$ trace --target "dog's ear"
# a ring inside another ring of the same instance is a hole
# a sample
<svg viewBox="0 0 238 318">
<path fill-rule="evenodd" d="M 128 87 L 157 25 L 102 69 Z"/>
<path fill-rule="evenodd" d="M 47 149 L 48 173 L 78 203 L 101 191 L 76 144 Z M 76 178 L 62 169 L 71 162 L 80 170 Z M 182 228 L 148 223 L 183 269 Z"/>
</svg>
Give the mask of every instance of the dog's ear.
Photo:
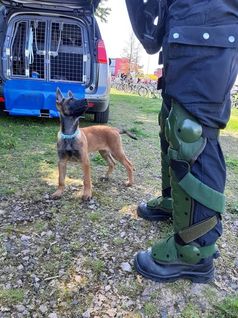
<svg viewBox="0 0 238 318">
<path fill-rule="evenodd" d="M 68 93 L 68 98 L 73 98 L 74 97 L 72 92 L 69 90 Z"/>
<path fill-rule="evenodd" d="M 64 98 L 62 93 L 60 89 L 57 87 L 56 94 L 56 105 L 59 111 L 61 111 L 61 109 L 63 98 Z"/>
</svg>

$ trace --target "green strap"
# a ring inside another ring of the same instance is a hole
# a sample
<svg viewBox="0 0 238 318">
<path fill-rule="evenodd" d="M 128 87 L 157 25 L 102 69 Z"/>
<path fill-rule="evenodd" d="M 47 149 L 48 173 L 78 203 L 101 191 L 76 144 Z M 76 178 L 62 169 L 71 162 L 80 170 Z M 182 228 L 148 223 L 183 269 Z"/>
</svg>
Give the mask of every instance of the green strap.
<svg viewBox="0 0 238 318">
<path fill-rule="evenodd" d="M 207 233 L 217 225 L 218 220 L 216 216 L 214 216 L 204 221 L 197 223 L 186 228 L 178 232 L 178 234 L 183 241 L 188 244 L 189 243 L 193 241 Z"/>
<path fill-rule="evenodd" d="M 168 213 L 172 213 L 173 208 L 172 207 L 172 198 L 168 197 L 165 197 L 161 196 L 159 197 L 150 199 L 147 203 L 147 206 L 151 209 L 160 209 L 170 212 Z"/>
<path fill-rule="evenodd" d="M 199 202 L 205 206 L 217 212 L 222 213 L 224 212 L 225 208 L 225 198 L 224 194 L 217 191 L 211 188 L 203 183 L 189 172 L 184 176 L 184 178 L 179 181 L 179 184 L 184 191 L 195 200 Z"/>
<path fill-rule="evenodd" d="M 173 235 L 156 243 L 152 247 L 151 254 L 154 260 L 171 264 L 177 264 L 178 260 L 184 262 L 192 264 L 198 263 L 201 259 L 205 259 L 212 256 L 217 252 L 217 248 L 215 244 L 210 245 L 201 247 L 197 244 L 180 245 L 176 243 Z"/>
</svg>

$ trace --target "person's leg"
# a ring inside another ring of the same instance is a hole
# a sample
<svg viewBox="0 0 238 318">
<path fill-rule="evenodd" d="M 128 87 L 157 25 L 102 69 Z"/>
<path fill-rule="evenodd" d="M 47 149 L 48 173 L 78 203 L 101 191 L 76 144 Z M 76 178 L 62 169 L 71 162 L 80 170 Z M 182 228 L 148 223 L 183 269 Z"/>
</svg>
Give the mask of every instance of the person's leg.
<svg viewBox="0 0 238 318">
<path fill-rule="evenodd" d="M 164 41 L 164 61 L 166 94 L 172 98 L 172 107 L 166 125 L 166 138 L 169 144 L 168 152 L 171 180 L 170 180 L 173 203 L 173 218 L 174 234 L 159 242 L 152 247 L 151 251 L 139 252 L 135 258 L 135 266 L 138 272 L 147 278 L 163 282 L 176 280 L 180 278 L 187 278 L 193 281 L 206 283 L 212 279 L 214 274 L 213 259 L 219 255 L 215 244 L 222 232 L 221 215 L 224 209 L 225 164 L 218 140 L 219 129 L 225 127 L 230 115 L 230 100 L 229 93 L 237 74 L 238 66 L 238 57 L 237 52 L 238 42 L 234 33 L 238 20 L 238 1 L 225 0 L 221 1 L 211 0 L 204 7 L 204 1 L 192 0 L 186 2 L 178 0 L 174 0 L 168 11 L 168 33 Z"/>
<path fill-rule="evenodd" d="M 147 220 L 154 221 L 160 221 L 169 219 L 172 215 L 172 203 L 170 181 L 169 169 L 168 154 L 168 147 L 169 145 L 166 139 L 165 134 L 165 123 L 168 116 L 170 107 L 164 101 L 159 115 L 160 136 L 161 156 L 161 166 L 162 188 L 162 196 L 154 198 L 146 202 L 141 202 L 137 208 L 137 212 L 138 216 Z"/>
<path fill-rule="evenodd" d="M 170 162 L 171 180 L 173 204 L 173 224 L 175 234 L 161 241 L 153 246 L 151 251 L 143 252 L 138 253 L 135 259 L 135 266 L 138 272 L 144 276 L 151 279 L 164 282 L 173 281 L 179 278 L 188 278 L 195 282 L 205 283 L 211 280 L 214 274 L 213 259 L 217 257 L 218 253 L 215 242 L 220 235 L 222 230 L 220 219 L 220 215 L 224 210 L 224 199 L 225 163 L 217 140 L 218 134 L 218 130 L 205 128 L 192 116 L 186 111 L 178 103 L 174 103 L 168 119 L 166 130 L 166 135 L 170 145 L 168 151 Z M 211 164 L 213 167 L 213 174 L 211 170 Z"/>
</svg>

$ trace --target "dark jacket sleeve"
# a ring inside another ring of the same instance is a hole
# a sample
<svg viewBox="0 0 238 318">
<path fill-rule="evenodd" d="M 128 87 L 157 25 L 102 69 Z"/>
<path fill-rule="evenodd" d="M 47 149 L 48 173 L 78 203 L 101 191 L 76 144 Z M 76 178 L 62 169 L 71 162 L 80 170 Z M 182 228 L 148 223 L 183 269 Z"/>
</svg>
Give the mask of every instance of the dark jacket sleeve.
<svg viewBox="0 0 238 318">
<path fill-rule="evenodd" d="M 126 0 L 127 9 L 133 30 L 138 39 L 141 43 L 148 54 L 152 54 L 156 53 L 160 50 L 165 32 L 165 21 L 167 10 L 167 0 L 149 0 L 145 3 L 140 0 Z"/>
</svg>

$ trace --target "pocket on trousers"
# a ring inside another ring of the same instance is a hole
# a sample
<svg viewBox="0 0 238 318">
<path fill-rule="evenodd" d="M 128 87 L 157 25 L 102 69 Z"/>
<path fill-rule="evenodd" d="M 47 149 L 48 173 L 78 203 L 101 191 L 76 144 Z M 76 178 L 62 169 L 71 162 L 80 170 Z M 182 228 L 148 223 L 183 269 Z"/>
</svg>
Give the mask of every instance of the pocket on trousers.
<svg viewBox="0 0 238 318">
<path fill-rule="evenodd" d="M 238 57 L 236 44 L 229 42 L 229 36 L 231 41 L 235 38 L 230 27 L 225 34 L 218 28 L 213 32 L 206 32 L 207 28 L 203 27 L 178 27 L 172 29 L 170 33 L 167 54 L 167 65 L 165 65 L 166 75 L 166 93 L 184 103 L 216 103 L 220 104 L 224 102 L 227 94 L 231 88 L 235 79 L 237 72 Z M 206 43 L 210 36 L 220 36 L 221 40 L 216 39 Z M 238 33 L 236 40 L 238 43 Z M 195 36 L 192 35 L 196 32 Z"/>
</svg>

